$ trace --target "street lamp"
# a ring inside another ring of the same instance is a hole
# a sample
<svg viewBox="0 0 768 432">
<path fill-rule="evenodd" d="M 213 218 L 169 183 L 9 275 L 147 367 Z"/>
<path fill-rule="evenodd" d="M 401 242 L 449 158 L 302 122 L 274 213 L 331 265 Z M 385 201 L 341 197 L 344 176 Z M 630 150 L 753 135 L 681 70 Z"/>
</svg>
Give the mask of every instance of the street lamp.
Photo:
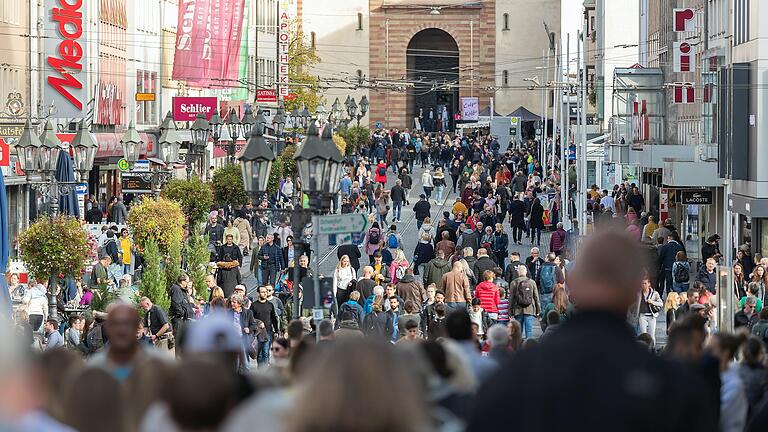
<svg viewBox="0 0 768 432">
<path fill-rule="evenodd" d="M 216 110 L 209 121 L 211 129 L 214 142 L 218 141 L 221 134 L 222 127 L 223 125 L 223 121 L 218 112 L 218 110 Z"/>
<path fill-rule="evenodd" d="M 358 114 L 357 119 L 357 123 L 358 127 L 360 125 L 360 121 L 367 113 L 369 107 L 369 103 L 367 97 L 368 96 L 363 95 L 360 101 L 360 114 Z"/>
<path fill-rule="evenodd" d="M 176 125 L 172 118 L 170 111 L 160 127 L 160 135 L 158 145 L 160 158 L 167 166 L 174 164 L 179 161 L 179 151 L 181 144 L 181 139 L 177 131 Z"/>
<path fill-rule="evenodd" d="M 246 104 L 243 117 L 241 121 L 241 128 L 239 136 L 243 137 L 244 141 L 248 139 L 251 133 L 252 128 L 256 121 L 253 115 L 251 106 Z"/>
<path fill-rule="evenodd" d="M 306 132 L 306 130 L 312 117 L 311 113 L 310 112 L 306 106 L 305 105 L 301 113 L 302 121 L 302 125 Z"/>
<path fill-rule="evenodd" d="M 320 103 L 317 107 L 315 111 L 318 120 L 321 125 L 325 124 L 327 120 L 327 113 L 326 108 L 325 108 L 323 103 Z"/>
<path fill-rule="evenodd" d="M 190 146 L 189 144 L 187 159 L 191 156 L 199 157 L 201 161 L 201 167 L 204 153 L 207 148 L 208 142 L 211 135 L 211 125 L 204 113 L 198 113 L 195 120 L 190 128 L 192 140 Z M 187 180 L 191 179 L 191 163 L 186 164 Z"/>
<path fill-rule="evenodd" d="M 276 154 L 281 154 L 284 148 L 284 143 L 285 143 L 283 135 L 286 123 L 286 117 L 284 111 L 282 107 L 280 107 L 275 115 L 272 119 L 272 124 L 276 139 L 275 145 L 273 149 Z"/>
<path fill-rule="evenodd" d="M 61 142 L 54 132 L 51 122 L 48 120 L 40 137 L 41 144 L 40 151 L 41 171 L 52 176 L 55 170 L 58 154 L 61 148 Z"/>
<path fill-rule="evenodd" d="M 88 128 L 85 124 L 85 120 L 81 120 L 78 126 L 78 130 L 71 144 L 73 152 L 73 159 L 75 168 L 80 174 L 80 181 L 86 181 L 88 174 L 92 169 L 98 148 L 98 144 Z"/>
<path fill-rule="evenodd" d="M 135 128 L 132 121 L 131 121 L 126 131 L 120 141 L 124 157 L 131 167 L 140 157 L 141 146 L 143 142 Z"/>
<path fill-rule="evenodd" d="M 339 180 L 339 174 L 343 160 L 341 153 L 332 141 L 332 128 L 328 128 L 321 139 L 317 128 L 312 121 L 308 128 L 306 137 L 303 143 L 298 149 L 294 158 L 296 162 L 299 175 L 306 192 L 317 195 L 324 195 L 329 199 Z"/>
<path fill-rule="evenodd" d="M 245 191 L 250 196 L 254 196 L 258 194 L 266 192 L 272 165 L 276 157 L 274 153 L 270 148 L 263 135 L 263 125 L 256 124 L 251 131 L 247 144 L 241 155 L 238 159 L 240 161 Z"/>
<path fill-rule="evenodd" d="M 233 141 L 237 139 L 239 135 L 239 132 L 241 124 L 240 120 L 237 114 L 233 108 L 231 108 L 225 122 L 228 130 L 229 134 Z"/>
<path fill-rule="evenodd" d="M 19 158 L 19 163 L 23 171 L 29 176 L 29 173 L 39 170 L 39 150 L 42 145 L 33 127 L 30 119 L 28 119 L 25 125 L 24 130 L 16 145 Z"/>
</svg>

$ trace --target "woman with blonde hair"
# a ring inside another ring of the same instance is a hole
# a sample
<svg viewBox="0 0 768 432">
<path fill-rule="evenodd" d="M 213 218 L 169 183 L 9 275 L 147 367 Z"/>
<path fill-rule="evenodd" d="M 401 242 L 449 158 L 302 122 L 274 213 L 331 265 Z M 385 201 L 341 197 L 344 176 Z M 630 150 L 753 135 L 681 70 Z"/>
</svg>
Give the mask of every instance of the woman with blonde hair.
<svg viewBox="0 0 768 432">
<path fill-rule="evenodd" d="M 672 291 L 668 293 L 667 297 L 664 304 L 664 308 L 666 315 L 666 327 L 667 333 L 669 333 L 669 329 L 676 319 L 676 314 L 677 308 L 681 305 L 680 296 L 677 292 Z"/>
<path fill-rule="evenodd" d="M 405 272 L 408 268 L 409 264 L 402 249 L 396 249 L 394 252 L 393 260 L 390 264 L 389 272 L 392 284 L 397 284 L 397 282 L 405 276 Z"/>
<path fill-rule="evenodd" d="M 349 256 L 347 255 L 342 255 L 334 270 L 333 279 L 333 292 L 338 304 L 341 305 L 347 301 L 349 297 L 349 293 L 347 289 L 348 286 L 351 281 L 356 279 L 356 270 L 351 266 Z"/>
</svg>

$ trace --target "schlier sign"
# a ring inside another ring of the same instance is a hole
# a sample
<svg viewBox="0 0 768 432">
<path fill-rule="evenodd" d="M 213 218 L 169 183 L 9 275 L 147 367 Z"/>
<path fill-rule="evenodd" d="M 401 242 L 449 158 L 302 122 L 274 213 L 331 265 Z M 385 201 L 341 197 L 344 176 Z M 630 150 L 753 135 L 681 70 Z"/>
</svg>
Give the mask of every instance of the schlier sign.
<svg viewBox="0 0 768 432">
<path fill-rule="evenodd" d="M 86 22 L 87 0 L 45 0 L 45 9 L 46 15 L 44 20 L 45 36 L 45 106 L 54 105 L 56 117 L 83 117 L 85 113 L 87 92 L 84 88 L 83 83 L 87 72 L 86 53 L 86 34 L 83 28 Z"/>
<path fill-rule="evenodd" d="M 173 97 L 173 119 L 176 121 L 194 121 L 199 113 L 205 114 L 207 120 L 210 120 L 212 116 L 216 111 L 218 104 L 218 99 L 215 97 Z"/>
</svg>

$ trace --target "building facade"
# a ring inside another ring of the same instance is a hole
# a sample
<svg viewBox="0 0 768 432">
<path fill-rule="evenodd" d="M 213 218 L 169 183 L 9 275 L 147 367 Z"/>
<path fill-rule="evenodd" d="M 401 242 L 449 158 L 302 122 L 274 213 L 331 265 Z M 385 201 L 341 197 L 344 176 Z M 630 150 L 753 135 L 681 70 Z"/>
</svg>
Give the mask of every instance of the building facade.
<svg viewBox="0 0 768 432">
<path fill-rule="evenodd" d="M 554 75 L 555 60 L 548 35 L 542 23 L 546 22 L 554 40 L 560 39 L 560 1 L 548 0 L 533 2 L 518 0 L 463 1 L 459 0 L 355 0 L 340 2 L 326 0 L 299 1 L 302 30 L 313 42 L 321 61 L 312 71 L 323 83 L 326 101 L 330 104 L 337 96 L 342 100 L 349 95 L 359 98 L 366 96 L 370 102 L 370 111 L 363 121 L 372 126 L 377 124 L 413 128 L 417 117 L 421 123 L 429 120 L 431 110 L 435 119 L 446 112 L 448 130 L 454 126 L 455 114 L 462 112 L 462 98 L 477 98 L 477 111 L 505 115 L 522 106 L 533 112 L 542 113 L 541 92 L 531 92 L 529 80 L 535 77 L 540 84 L 546 84 Z M 552 107 L 553 95 L 547 97 L 548 109 Z"/>
</svg>

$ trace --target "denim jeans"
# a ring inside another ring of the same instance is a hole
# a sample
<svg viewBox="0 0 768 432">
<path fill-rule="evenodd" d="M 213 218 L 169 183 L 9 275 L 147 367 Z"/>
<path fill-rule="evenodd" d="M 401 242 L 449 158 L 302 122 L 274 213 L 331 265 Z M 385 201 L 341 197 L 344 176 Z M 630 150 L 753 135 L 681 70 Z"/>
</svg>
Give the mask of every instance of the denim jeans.
<svg viewBox="0 0 768 432">
<path fill-rule="evenodd" d="M 541 229 L 536 227 L 531 227 L 530 229 L 530 233 L 531 243 L 533 244 L 535 239 L 536 245 L 540 245 L 541 241 Z"/>
<path fill-rule="evenodd" d="M 516 315 L 515 318 L 521 325 L 525 338 L 531 338 L 533 335 L 532 329 L 533 319 L 533 315 L 523 314 L 520 315 Z"/>
<path fill-rule="evenodd" d="M 432 193 L 432 189 L 434 188 L 430 187 L 424 186 L 424 193 L 427 199 L 430 199 Z"/>
<path fill-rule="evenodd" d="M 131 264 L 123 264 L 123 274 L 131 274 Z"/>
<path fill-rule="evenodd" d="M 447 302 L 445 303 L 449 311 L 466 310 L 467 308 L 467 303 L 465 302 Z"/>
<path fill-rule="evenodd" d="M 545 307 L 552 301 L 552 294 L 551 292 L 549 293 L 540 293 L 540 311 L 544 311 Z M 541 318 L 546 321 L 546 315 Z"/>
<path fill-rule="evenodd" d="M 397 220 L 401 220 L 401 214 L 403 202 L 401 201 L 393 201 L 393 207 L 392 205 L 393 211 L 393 218 Z"/>
<path fill-rule="evenodd" d="M 249 365 L 250 359 L 248 354 L 251 348 L 251 334 L 242 334 L 242 347 L 239 361 L 240 361 L 239 369 L 242 371 L 246 371 L 249 369 Z"/>
<path fill-rule="evenodd" d="M 442 195 L 445 188 L 445 186 L 436 186 L 435 189 L 435 200 L 438 202 L 442 201 Z"/>
<path fill-rule="evenodd" d="M 270 360 L 270 350 L 272 342 L 272 336 L 271 334 L 267 336 L 267 340 L 263 342 L 259 342 L 258 345 L 257 362 L 259 366 L 269 364 Z"/>
</svg>

